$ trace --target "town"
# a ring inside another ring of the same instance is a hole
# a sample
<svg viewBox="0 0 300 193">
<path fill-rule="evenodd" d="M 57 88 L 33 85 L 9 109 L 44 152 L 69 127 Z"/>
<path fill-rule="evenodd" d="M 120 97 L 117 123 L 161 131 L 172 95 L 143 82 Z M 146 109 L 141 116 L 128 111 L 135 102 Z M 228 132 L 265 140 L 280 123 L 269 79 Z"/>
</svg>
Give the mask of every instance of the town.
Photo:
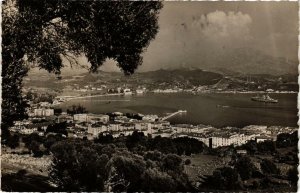
<svg viewBox="0 0 300 193">
<path fill-rule="evenodd" d="M 41 102 L 37 103 L 31 103 L 27 110 L 29 116 L 28 119 L 21 121 L 15 121 L 10 130 L 15 133 L 19 133 L 28 135 L 34 133 L 38 133 L 41 137 L 51 133 L 57 133 L 69 138 L 78 138 L 92 140 L 98 137 L 100 134 L 105 135 L 109 134 L 115 137 L 131 135 L 135 131 L 143 132 L 145 136 L 149 135 L 153 137 L 157 136 L 173 138 L 184 137 L 194 138 L 201 141 L 209 147 L 214 148 L 233 145 L 234 146 L 239 146 L 246 143 L 251 140 L 262 142 L 266 140 L 276 141 L 277 135 L 281 133 L 292 133 L 298 129 L 293 127 L 251 125 L 241 128 L 232 127 L 218 128 L 208 125 L 173 124 L 166 119 L 181 113 L 186 113 L 186 110 L 179 110 L 164 117 L 160 117 L 156 115 L 130 114 L 130 113 L 115 112 L 103 114 L 96 114 L 88 113 L 83 107 L 74 105 L 71 109 L 63 113 L 61 109 L 53 108 L 56 106 L 48 102 Z"/>
</svg>

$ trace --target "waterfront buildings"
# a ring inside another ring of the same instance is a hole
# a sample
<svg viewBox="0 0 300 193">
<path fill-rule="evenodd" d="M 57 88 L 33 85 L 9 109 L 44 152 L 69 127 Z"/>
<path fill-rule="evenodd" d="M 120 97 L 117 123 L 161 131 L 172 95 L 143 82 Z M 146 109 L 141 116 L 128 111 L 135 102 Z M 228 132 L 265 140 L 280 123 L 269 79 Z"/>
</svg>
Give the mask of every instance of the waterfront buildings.
<svg viewBox="0 0 300 193">
<path fill-rule="evenodd" d="M 132 95 L 132 91 L 128 88 L 125 88 L 124 91 L 124 95 Z"/>
<path fill-rule="evenodd" d="M 86 137 L 89 139 L 93 139 L 97 137 L 102 133 L 106 134 L 108 133 L 116 137 L 128 135 L 135 131 L 143 132 L 146 135 L 166 137 L 187 137 L 194 138 L 201 141 L 209 147 L 214 148 L 233 145 L 234 146 L 239 146 L 246 143 L 251 140 L 255 140 L 259 143 L 268 140 L 276 140 L 276 136 L 281 133 L 291 133 L 297 130 L 297 128 L 288 127 L 272 126 L 270 127 L 266 126 L 252 125 L 241 128 L 228 127 L 222 128 L 216 128 L 206 125 L 200 125 L 180 124 L 172 125 L 167 121 L 155 114 L 149 115 L 135 114 L 137 115 L 124 114 L 120 112 L 111 113 L 106 115 L 102 114 L 81 113 L 72 115 L 64 112 L 54 115 L 54 109 L 46 108 L 37 108 L 37 105 L 32 105 L 30 110 L 28 111 L 33 112 L 31 117 L 27 120 L 16 122 L 14 126 L 10 130 L 24 134 L 30 134 L 34 132 L 45 132 L 49 124 L 56 124 L 66 122 L 66 129 L 69 134 L 68 137 Z M 40 121 L 47 121 L 45 122 L 38 122 Z"/>
</svg>

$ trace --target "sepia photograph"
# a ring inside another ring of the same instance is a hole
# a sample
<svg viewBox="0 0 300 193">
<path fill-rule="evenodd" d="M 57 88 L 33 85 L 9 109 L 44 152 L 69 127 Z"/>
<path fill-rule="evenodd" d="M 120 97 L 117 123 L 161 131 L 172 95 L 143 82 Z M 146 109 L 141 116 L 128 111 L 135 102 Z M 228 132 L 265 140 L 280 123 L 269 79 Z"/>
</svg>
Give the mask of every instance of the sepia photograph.
<svg viewBox="0 0 300 193">
<path fill-rule="evenodd" d="M 298 117 L 297 98 L 299 89 L 298 82 L 299 5 L 297 1 L 230 1 L 146 1 L 58 0 L 3 0 L 1 4 L 1 67 L 1 191 L 8 192 L 297 192 L 298 174 Z"/>
</svg>

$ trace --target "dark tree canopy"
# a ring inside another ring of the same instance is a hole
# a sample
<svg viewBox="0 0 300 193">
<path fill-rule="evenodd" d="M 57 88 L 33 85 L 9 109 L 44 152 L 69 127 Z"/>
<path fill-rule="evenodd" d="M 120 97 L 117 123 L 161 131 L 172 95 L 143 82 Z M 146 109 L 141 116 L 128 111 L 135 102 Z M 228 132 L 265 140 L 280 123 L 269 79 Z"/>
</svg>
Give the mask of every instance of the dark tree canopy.
<svg viewBox="0 0 300 193">
<path fill-rule="evenodd" d="M 162 7 L 162 3 L 157 1 L 142 1 L 138 2 L 128 1 L 97 1 L 93 0 L 89 1 L 53 0 L 9 0 L 3 2 L 2 10 L 2 55 L 3 61 L 2 65 L 3 89 L 2 96 L 3 100 L 2 107 L 2 126 L 9 125 L 15 120 L 24 118 L 25 106 L 21 93 L 22 83 L 22 78 L 27 75 L 30 64 L 54 73 L 59 74 L 60 70 L 63 66 L 63 59 L 66 59 L 72 65 L 81 65 L 76 62 L 76 57 L 84 55 L 91 64 L 88 70 L 96 72 L 106 59 L 112 59 L 116 61 L 125 74 L 132 74 L 137 67 L 142 64 L 142 57 L 141 55 L 158 32 L 158 15 L 159 11 Z"/>
<path fill-rule="evenodd" d="M 51 146 L 51 151 L 53 158 L 52 166 L 50 170 L 50 175 L 51 181 L 58 185 L 58 191 L 96 191 L 129 192 L 139 192 L 144 191 L 149 192 L 153 191 L 162 192 L 194 191 L 189 182 L 188 178 L 184 171 L 182 160 L 179 156 L 171 154 L 163 154 L 159 152 L 147 152 L 143 155 L 138 155 L 131 152 L 124 148 L 119 148 L 111 144 L 96 144 L 89 141 L 72 140 L 68 139 L 59 142 Z"/>
</svg>

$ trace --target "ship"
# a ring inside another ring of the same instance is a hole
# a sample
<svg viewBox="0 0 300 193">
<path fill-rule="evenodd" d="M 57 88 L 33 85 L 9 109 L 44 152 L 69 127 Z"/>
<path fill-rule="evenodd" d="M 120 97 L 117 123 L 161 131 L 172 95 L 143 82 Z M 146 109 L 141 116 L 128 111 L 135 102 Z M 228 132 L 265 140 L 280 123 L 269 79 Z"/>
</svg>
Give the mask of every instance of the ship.
<svg viewBox="0 0 300 193">
<path fill-rule="evenodd" d="M 251 98 L 251 100 L 260 102 L 269 103 L 278 103 L 278 100 L 272 98 L 267 94 L 265 94 L 261 96 L 256 96 Z"/>
</svg>

